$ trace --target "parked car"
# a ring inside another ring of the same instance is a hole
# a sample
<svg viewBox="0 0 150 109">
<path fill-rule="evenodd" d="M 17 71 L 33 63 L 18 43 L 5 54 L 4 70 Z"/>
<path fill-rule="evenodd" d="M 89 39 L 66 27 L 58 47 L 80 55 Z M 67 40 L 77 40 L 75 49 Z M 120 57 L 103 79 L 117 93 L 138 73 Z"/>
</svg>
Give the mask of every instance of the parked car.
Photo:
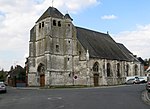
<svg viewBox="0 0 150 109">
<path fill-rule="evenodd" d="M 140 82 L 139 78 L 135 78 L 137 77 L 133 78 L 132 78 L 126 81 L 126 84 L 139 84 Z"/>
<path fill-rule="evenodd" d="M 150 82 L 149 80 L 146 84 L 146 89 L 149 93 L 150 91 Z"/>
<path fill-rule="evenodd" d="M 141 77 L 139 77 L 140 83 L 145 83 L 148 82 L 144 79 L 146 78 Z"/>
<path fill-rule="evenodd" d="M 6 93 L 7 92 L 6 85 L 5 86 L 4 82 L 0 82 L 0 92 L 2 92 Z"/>
</svg>

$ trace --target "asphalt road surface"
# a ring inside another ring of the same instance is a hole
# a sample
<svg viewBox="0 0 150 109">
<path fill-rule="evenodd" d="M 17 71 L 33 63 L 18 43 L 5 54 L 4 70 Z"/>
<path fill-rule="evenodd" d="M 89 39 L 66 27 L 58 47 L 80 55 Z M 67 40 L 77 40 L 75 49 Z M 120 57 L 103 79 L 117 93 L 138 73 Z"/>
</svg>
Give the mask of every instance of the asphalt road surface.
<svg viewBox="0 0 150 109">
<path fill-rule="evenodd" d="M 150 105 L 148 105 L 142 101 L 141 96 L 142 91 L 145 90 L 145 85 L 129 85 L 125 86 L 107 87 L 92 88 L 76 89 L 36 89 L 38 88 L 32 89 L 27 88 L 19 89 L 9 87 L 8 89 L 8 93 L 4 94 L 0 94 L 0 109 L 150 109 Z"/>
</svg>

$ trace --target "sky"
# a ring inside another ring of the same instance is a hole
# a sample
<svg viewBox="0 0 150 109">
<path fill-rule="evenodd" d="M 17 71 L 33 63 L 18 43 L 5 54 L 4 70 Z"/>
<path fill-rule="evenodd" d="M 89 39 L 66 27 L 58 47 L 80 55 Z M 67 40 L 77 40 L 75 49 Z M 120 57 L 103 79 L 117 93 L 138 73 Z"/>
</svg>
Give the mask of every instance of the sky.
<svg viewBox="0 0 150 109">
<path fill-rule="evenodd" d="M 3 69 L 9 71 L 11 66 L 21 65 L 23 68 L 27 57 L 29 56 L 29 44 L 30 32 L 31 28 L 35 25 L 35 23 L 38 19 L 45 11 L 50 5 L 56 8 L 64 14 L 69 13 L 73 20 L 73 25 L 93 30 L 104 33 L 108 31 L 111 36 L 116 42 L 124 44 L 133 54 L 144 59 L 150 58 L 150 13 L 149 15 L 150 8 L 149 3 L 150 5 L 150 0 L 0 0 L 0 70 Z"/>
</svg>

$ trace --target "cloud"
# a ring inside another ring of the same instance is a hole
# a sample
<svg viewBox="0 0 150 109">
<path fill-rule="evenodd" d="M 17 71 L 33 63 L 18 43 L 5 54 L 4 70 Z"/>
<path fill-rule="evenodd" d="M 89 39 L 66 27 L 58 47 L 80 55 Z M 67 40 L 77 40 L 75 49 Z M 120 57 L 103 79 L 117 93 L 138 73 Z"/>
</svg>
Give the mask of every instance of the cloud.
<svg viewBox="0 0 150 109">
<path fill-rule="evenodd" d="M 106 20 L 118 19 L 117 18 L 117 16 L 113 15 L 105 15 L 101 17 L 101 19 Z"/>
<path fill-rule="evenodd" d="M 98 0 L 61 0 L 61 3 L 60 0 L 53 0 L 53 6 L 56 7 L 63 12 L 69 11 L 69 13 L 77 13 L 89 7 L 99 5 L 100 3 L 100 1 Z M 52 1 L 51 4 L 49 0 L 44 0 L 43 3 L 37 6 L 40 10 L 44 10 L 43 9 L 45 10 L 45 6 L 46 7 L 52 6 Z"/>
<path fill-rule="evenodd" d="M 137 25 L 137 26 L 136 30 L 132 31 L 128 31 L 122 32 L 118 34 L 114 35 L 115 36 L 114 39 L 118 42 L 120 42 L 124 44 L 130 51 L 134 53 L 134 55 L 136 55 L 145 59 L 148 58 L 150 58 L 150 41 L 149 43 L 150 39 L 150 24 L 144 26 L 140 25 Z"/>
<path fill-rule="evenodd" d="M 71 13 L 76 13 L 89 7 L 99 5 L 100 3 L 100 1 L 98 0 L 61 0 L 61 3 L 60 0 L 53 0 L 53 6 L 59 9 L 60 10 L 65 12 L 68 11 Z M 51 1 L 49 0 L 33 0 L 37 2 L 36 8 L 40 11 L 46 10 L 46 8 L 49 8 L 47 7 L 52 6 L 52 0 Z"/>
<path fill-rule="evenodd" d="M 0 35 L 1 39 L 0 42 L 0 54 L 1 52 L 0 59 L 0 67 L 4 68 L 5 70 L 9 70 L 11 65 L 12 65 L 17 62 L 17 64 L 24 66 L 25 58 L 26 57 L 28 56 L 29 40 L 30 34 L 29 36 L 30 30 L 35 24 L 35 23 L 37 20 L 49 6 L 52 6 L 51 1 L 52 0 L 0 0 L 0 5 L 1 3 L 0 10 Z M 53 6 L 57 8 L 62 12 L 70 11 L 68 12 L 70 13 L 77 13 L 89 7 L 95 6 L 99 4 L 100 2 L 97 0 L 54 0 Z"/>
</svg>

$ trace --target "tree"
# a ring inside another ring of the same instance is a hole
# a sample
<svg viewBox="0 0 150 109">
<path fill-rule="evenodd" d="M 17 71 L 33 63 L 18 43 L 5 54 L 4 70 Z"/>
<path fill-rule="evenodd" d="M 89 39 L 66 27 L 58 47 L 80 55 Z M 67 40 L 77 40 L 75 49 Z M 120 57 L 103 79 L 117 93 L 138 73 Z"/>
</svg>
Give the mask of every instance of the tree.
<svg viewBox="0 0 150 109">
<path fill-rule="evenodd" d="M 10 71 L 12 71 L 14 69 L 13 66 L 11 66 Z"/>
<path fill-rule="evenodd" d="M 7 72 L 6 72 L 2 69 L 0 72 L 0 81 L 5 81 Z"/>
<path fill-rule="evenodd" d="M 144 66 L 149 66 L 150 64 L 150 59 L 145 59 L 144 62 Z"/>
</svg>

